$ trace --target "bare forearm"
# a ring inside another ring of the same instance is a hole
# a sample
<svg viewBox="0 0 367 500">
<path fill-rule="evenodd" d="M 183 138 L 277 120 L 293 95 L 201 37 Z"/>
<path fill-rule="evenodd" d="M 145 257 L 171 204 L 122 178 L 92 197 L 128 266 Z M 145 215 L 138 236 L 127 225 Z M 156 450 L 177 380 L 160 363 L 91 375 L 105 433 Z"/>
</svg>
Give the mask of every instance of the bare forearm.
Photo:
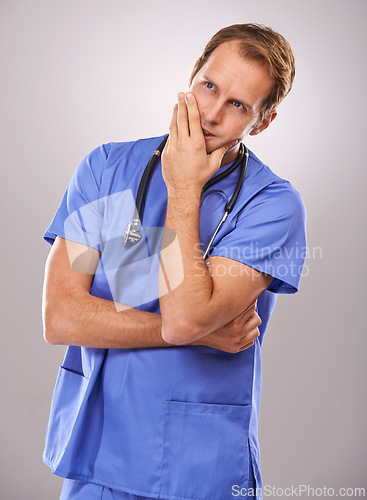
<svg viewBox="0 0 367 500">
<path fill-rule="evenodd" d="M 44 328 L 46 340 L 52 344 L 69 345 L 80 345 L 88 347 L 107 348 L 129 348 L 162 347 L 171 345 L 164 341 L 161 335 L 161 315 L 138 310 L 133 308 L 117 311 L 114 302 L 92 296 L 86 292 L 85 294 L 80 294 L 76 297 L 70 296 L 57 303 L 51 304 L 49 298 L 44 307 Z"/>
<path fill-rule="evenodd" d="M 175 231 L 179 245 L 180 256 L 182 260 L 183 276 L 180 285 L 165 295 L 161 297 L 160 302 L 163 319 L 163 330 L 166 324 L 172 324 L 174 315 L 178 320 L 182 319 L 185 323 L 189 319 L 194 324 L 206 327 L 206 317 L 210 315 L 209 308 L 213 285 L 212 280 L 202 256 L 199 235 L 199 211 L 200 195 L 190 194 L 189 198 L 175 193 L 168 196 L 167 213 L 165 227 Z M 172 246 L 165 249 L 163 257 L 163 264 L 168 278 L 177 271 L 177 247 Z M 162 246 L 165 247 L 165 241 Z M 204 330 L 201 336 L 205 334 Z"/>
<path fill-rule="evenodd" d="M 161 297 L 160 302 L 162 317 L 162 337 L 169 342 L 179 345 L 189 342 L 197 341 L 201 342 L 211 333 L 219 330 L 251 306 L 263 291 L 270 283 L 272 279 L 253 269 L 228 259 L 218 262 L 217 258 L 211 260 L 210 272 L 202 257 L 201 248 L 199 241 L 199 195 L 189 198 L 183 193 L 179 196 L 169 194 L 165 226 L 176 233 L 180 248 L 174 245 L 165 248 L 162 259 L 166 278 L 178 271 L 176 252 L 180 252 L 184 276 L 179 285 Z M 224 301 L 234 290 L 238 290 L 232 300 Z M 180 281 L 176 276 L 172 281 L 176 282 Z"/>
</svg>

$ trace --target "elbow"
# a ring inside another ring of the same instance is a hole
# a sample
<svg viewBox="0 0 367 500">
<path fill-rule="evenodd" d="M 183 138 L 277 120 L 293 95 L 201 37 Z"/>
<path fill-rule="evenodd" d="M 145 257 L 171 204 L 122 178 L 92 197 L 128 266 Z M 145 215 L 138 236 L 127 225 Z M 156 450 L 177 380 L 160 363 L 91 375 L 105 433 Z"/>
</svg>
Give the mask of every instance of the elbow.
<svg viewBox="0 0 367 500">
<path fill-rule="evenodd" d="M 177 319 L 173 322 L 167 322 L 162 317 L 162 330 L 161 332 L 163 340 L 169 344 L 176 345 L 183 345 L 188 344 L 197 340 L 206 335 L 205 331 L 197 325 L 189 321 L 178 321 Z"/>
<path fill-rule="evenodd" d="M 48 328 L 45 328 L 44 326 L 43 333 L 43 337 L 46 342 L 51 345 L 60 345 L 60 344 L 57 339 L 57 337 L 53 331 Z"/>
<path fill-rule="evenodd" d="M 55 338 L 48 330 L 44 329 L 43 332 L 43 337 L 46 342 L 51 345 L 58 345 L 58 343 L 55 339 Z"/>
<path fill-rule="evenodd" d="M 61 321 L 58 314 L 54 311 L 46 310 L 43 315 L 43 337 L 45 341 L 49 344 L 54 345 L 63 345 L 61 331 Z"/>
<path fill-rule="evenodd" d="M 53 325 L 51 324 L 49 319 L 46 320 L 48 321 L 44 320 L 43 325 L 43 337 L 45 341 L 49 344 L 54 345 L 58 345 L 58 338 L 57 333 Z"/>
</svg>

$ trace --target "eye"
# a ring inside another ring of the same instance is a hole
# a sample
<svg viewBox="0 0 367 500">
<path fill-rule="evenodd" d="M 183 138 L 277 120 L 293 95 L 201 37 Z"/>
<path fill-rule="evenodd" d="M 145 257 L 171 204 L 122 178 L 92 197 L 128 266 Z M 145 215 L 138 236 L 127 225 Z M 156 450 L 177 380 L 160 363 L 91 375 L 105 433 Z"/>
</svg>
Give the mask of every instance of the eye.
<svg viewBox="0 0 367 500">
<path fill-rule="evenodd" d="M 212 89 L 214 88 L 214 84 L 213 84 L 210 82 L 206 82 L 205 84 L 207 88 L 211 90 Z"/>
<path fill-rule="evenodd" d="M 233 101 L 234 106 L 241 110 L 245 110 L 245 108 L 243 104 L 241 102 L 237 101 Z"/>
</svg>

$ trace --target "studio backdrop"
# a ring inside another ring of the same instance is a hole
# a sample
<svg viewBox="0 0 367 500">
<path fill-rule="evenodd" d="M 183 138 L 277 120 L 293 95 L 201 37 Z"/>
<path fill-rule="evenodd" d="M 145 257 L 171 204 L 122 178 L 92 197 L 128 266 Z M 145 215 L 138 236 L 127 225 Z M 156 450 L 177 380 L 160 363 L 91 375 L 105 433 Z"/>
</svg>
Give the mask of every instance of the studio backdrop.
<svg viewBox="0 0 367 500">
<path fill-rule="evenodd" d="M 362 0 L 309 0 L 305 3 L 286 0 L 169 1 L 77 0 L 52 1 L 40 0 L 17 0 L 0 2 L 1 69 L 2 235 L 2 355 L 1 496 L 2 500 L 57 499 L 63 480 L 52 475 L 41 459 L 53 387 L 66 348 L 46 344 L 42 338 L 41 299 L 45 260 L 51 247 L 41 239 L 80 160 L 93 149 L 104 143 L 166 134 L 177 92 L 187 90 L 192 67 L 212 34 L 229 24 L 252 22 L 267 24 L 284 35 L 293 47 L 297 61 L 297 74 L 293 90 L 280 106 L 278 117 L 265 132 L 248 140 L 247 146 L 281 177 L 288 179 L 301 193 L 308 211 L 308 242 L 306 260 L 299 294 L 279 296 L 263 344 L 263 384 L 259 434 L 263 482 L 270 488 L 269 499 L 281 495 L 277 489 L 300 485 L 310 488 L 366 488 L 366 382 L 365 269 L 366 229 L 365 216 L 366 156 L 365 152 L 366 80 L 366 2 Z"/>
</svg>

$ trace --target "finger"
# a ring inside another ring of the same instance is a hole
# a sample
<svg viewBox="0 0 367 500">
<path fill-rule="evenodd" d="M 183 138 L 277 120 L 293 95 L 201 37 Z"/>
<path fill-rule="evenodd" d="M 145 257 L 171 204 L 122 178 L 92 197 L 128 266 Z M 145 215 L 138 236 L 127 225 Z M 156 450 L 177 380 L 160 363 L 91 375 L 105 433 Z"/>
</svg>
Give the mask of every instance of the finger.
<svg viewBox="0 0 367 500">
<path fill-rule="evenodd" d="M 252 304 L 251 305 L 251 306 L 243 312 L 241 316 L 241 320 L 242 320 L 245 322 L 253 315 L 256 310 L 256 302 Z"/>
<path fill-rule="evenodd" d="M 190 138 L 199 139 L 203 143 L 205 142 L 202 128 L 201 123 L 200 115 L 196 100 L 194 95 L 190 92 L 186 94 L 186 100 L 188 111 L 188 118 L 190 134 Z"/>
<path fill-rule="evenodd" d="M 261 319 L 258 314 L 255 311 L 250 318 L 245 322 L 244 323 L 242 328 L 243 336 L 244 336 L 253 330 L 257 329 L 261 324 Z"/>
<path fill-rule="evenodd" d="M 238 140 L 234 140 L 224 145 L 213 151 L 210 155 L 210 159 L 209 160 L 211 164 L 212 162 L 213 167 L 216 166 L 220 166 L 222 159 L 224 155 L 229 149 L 234 147 L 238 144 Z"/>
<path fill-rule="evenodd" d="M 188 112 L 184 93 L 178 93 L 178 115 L 177 119 L 178 135 L 178 139 L 183 138 L 181 139 L 189 138 Z"/>
<path fill-rule="evenodd" d="M 256 329 L 253 329 L 248 333 L 241 338 L 239 339 L 239 343 L 242 344 L 246 344 L 252 341 L 253 341 L 260 336 L 260 332 L 258 328 L 254 328 Z"/>
<path fill-rule="evenodd" d="M 241 339 L 239 339 L 238 344 L 242 345 L 246 345 L 251 342 L 254 342 L 260 335 L 259 330 L 257 329 L 255 330 L 252 331 L 252 332 Z"/>
<path fill-rule="evenodd" d="M 245 345 L 238 350 L 241 351 L 242 351 L 254 345 L 254 341 L 251 341 L 251 342 Z"/>
<path fill-rule="evenodd" d="M 177 103 L 176 103 L 173 110 L 171 121 L 169 127 L 169 139 L 170 143 L 174 143 L 177 142 L 178 131 L 177 126 L 178 105 Z"/>
</svg>

